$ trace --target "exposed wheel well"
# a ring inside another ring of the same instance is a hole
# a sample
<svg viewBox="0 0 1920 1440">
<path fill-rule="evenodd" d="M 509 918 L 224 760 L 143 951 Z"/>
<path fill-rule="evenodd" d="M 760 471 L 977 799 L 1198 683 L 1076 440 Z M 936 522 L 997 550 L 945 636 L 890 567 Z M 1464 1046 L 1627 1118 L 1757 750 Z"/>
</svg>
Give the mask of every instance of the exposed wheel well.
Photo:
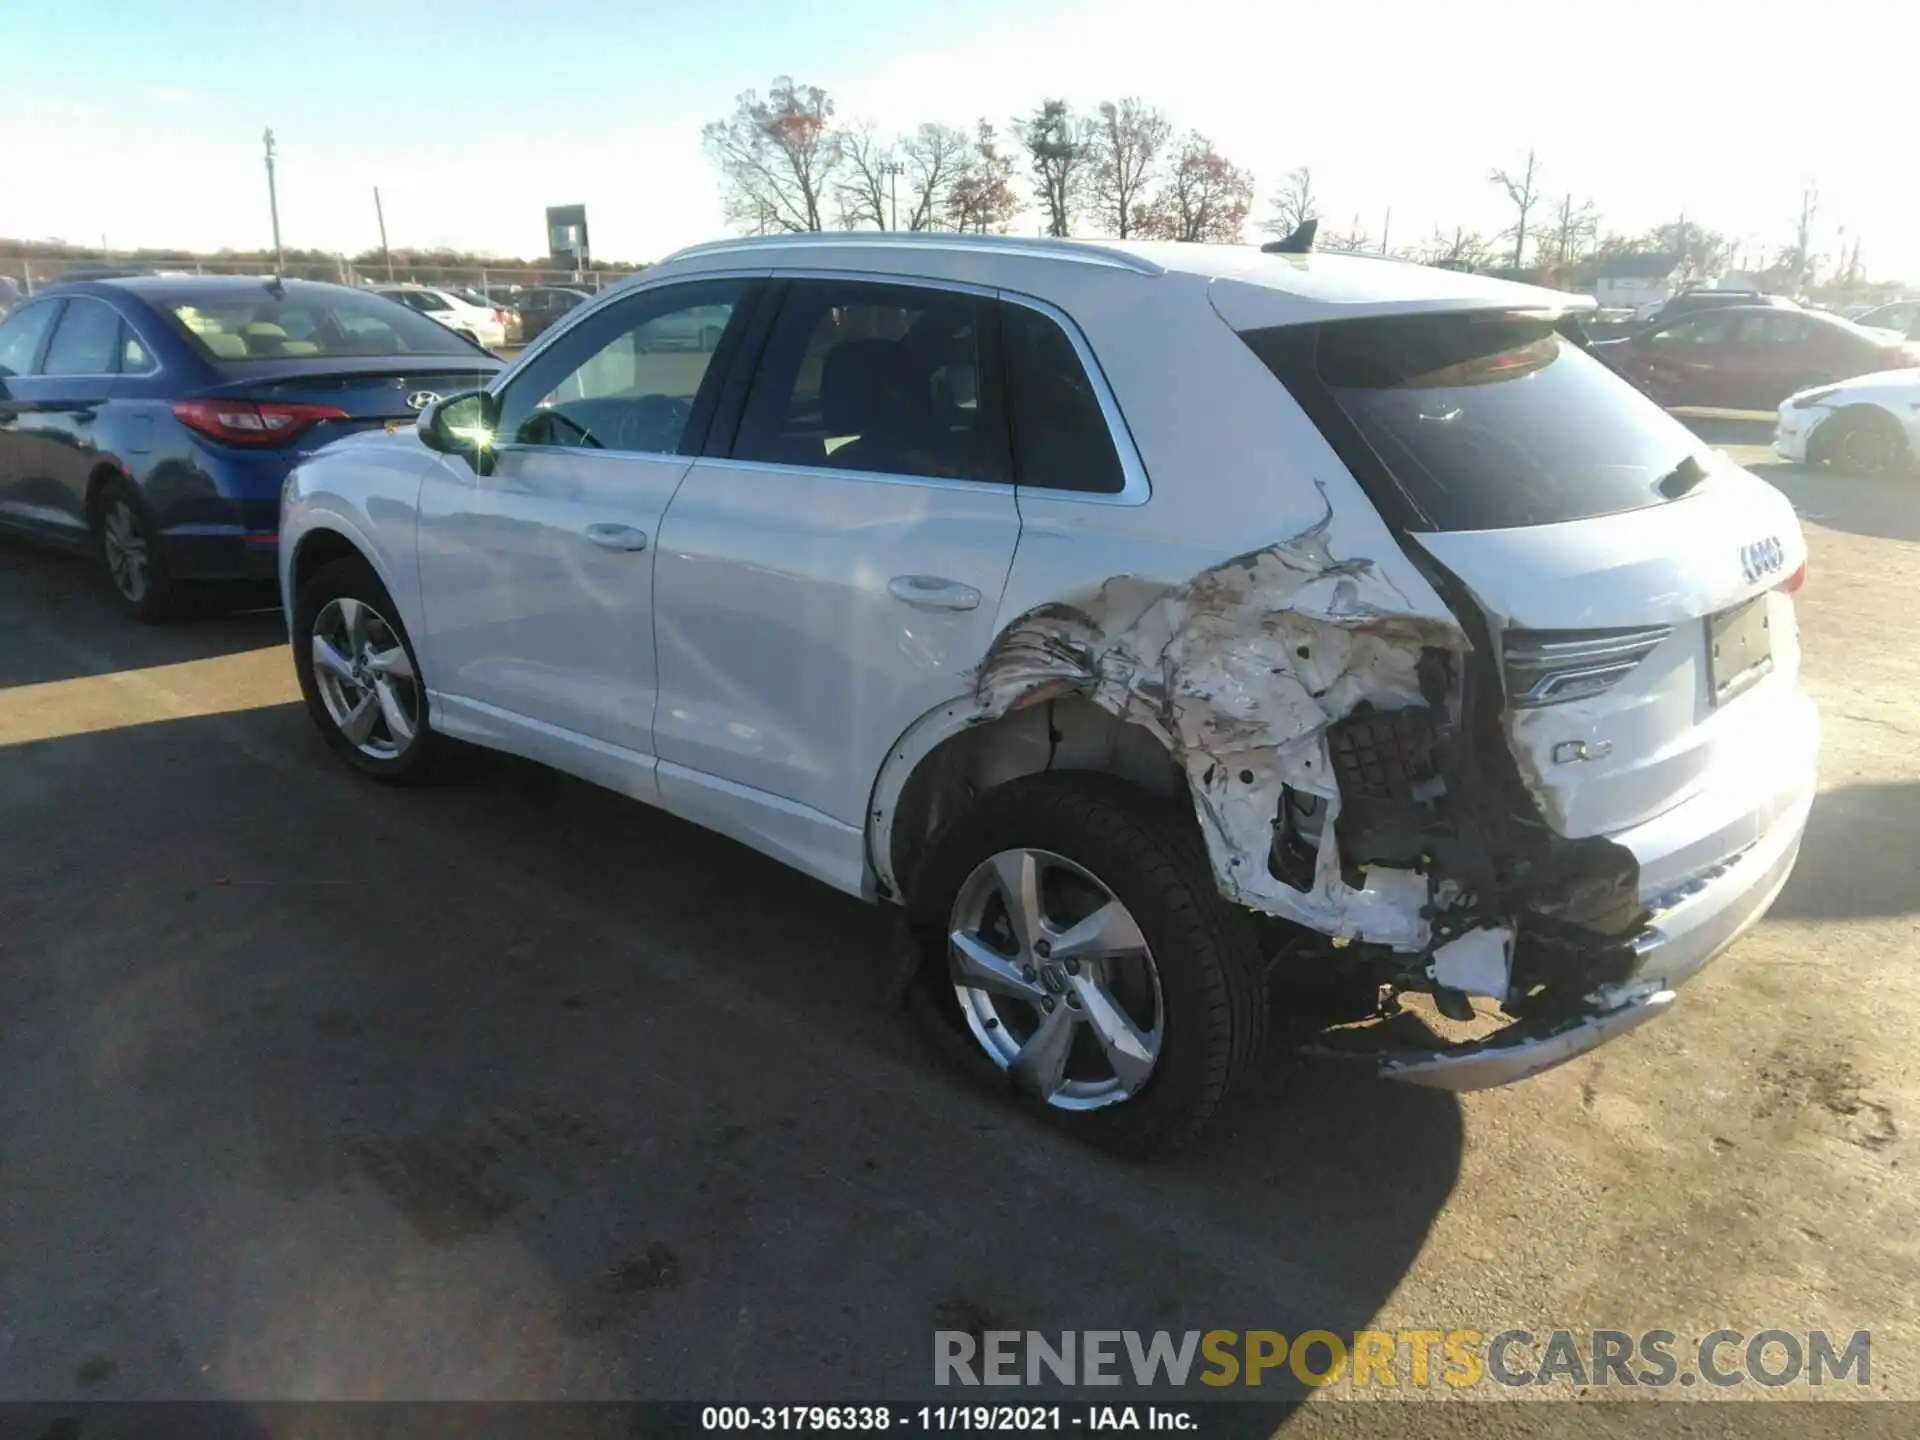
<svg viewBox="0 0 1920 1440">
<path fill-rule="evenodd" d="M 966 728 L 943 740 L 918 762 L 900 792 L 885 838 L 890 869 L 900 888 L 909 887 L 931 840 L 978 797 L 1017 778 L 1047 771 L 1078 771 L 1108 775 L 1175 807 L 1191 822 L 1191 794 L 1181 767 L 1151 731 L 1122 720 L 1083 697 L 1069 696 L 1014 710 L 990 722 Z"/>
<path fill-rule="evenodd" d="M 109 484 L 126 479 L 126 473 L 118 464 L 103 462 L 95 466 L 89 477 L 85 503 L 85 514 L 90 531 L 98 528 L 99 497 Z"/>
<path fill-rule="evenodd" d="M 1899 419 L 1875 404 L 1857 403 L 1837 410 L 1815 429 L 1809 441 L 1808 460 L 1814 463 L 1822 463 L 1831 458 L 1832 447 L 1849 429 L 1863 423 L 1888 427 L 1903 439 Z"/>
<path fill-rule="evenodd" d="M 290 600 L 298 595 L 310 577 L 322 567 L 336 560 L 360 554 L 357 545 L 335 530 L 316 529 L 304 536 L 296 549 L 289 579 L 291 590 Z"/>
</svg>

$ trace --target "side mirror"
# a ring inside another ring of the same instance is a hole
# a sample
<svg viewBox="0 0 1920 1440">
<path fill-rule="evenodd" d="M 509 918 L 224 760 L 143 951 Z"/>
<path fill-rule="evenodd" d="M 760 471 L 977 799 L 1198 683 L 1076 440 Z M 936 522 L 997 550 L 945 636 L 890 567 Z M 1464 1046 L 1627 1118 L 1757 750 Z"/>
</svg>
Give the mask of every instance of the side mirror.
<svg viewBox="0 0 1920 1440">
<path fill-rule="evenodd" d="M 431 403 L 419 416 L 416 429 L 422 441 L 432 450 L 464 457 L 478 474 L 486 474 L 491 467 L 491 456 L 499 415 L 497 399 L 483 391 L 470 391 L 449 396 Z"/>
</svg>

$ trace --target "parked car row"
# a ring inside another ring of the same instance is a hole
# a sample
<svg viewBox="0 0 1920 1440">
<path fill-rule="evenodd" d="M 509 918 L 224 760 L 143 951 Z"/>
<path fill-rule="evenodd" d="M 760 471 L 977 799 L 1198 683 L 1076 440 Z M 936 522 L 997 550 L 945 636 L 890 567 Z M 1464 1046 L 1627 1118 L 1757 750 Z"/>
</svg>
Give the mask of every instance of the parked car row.
<svg viewBox="0 0 1920 1440">
<path fill-rule="evenodd" d="M 1771 411 L 1796 392 L 1866 374 L 1920 365 L 1920 346 L 1890 329 L 1875 329 L 1832 315 L 1791 306 L 1738 304 L 1712 306 L 1624 337 L 1593 341 L 1593 352 L 1665 407 L 1690 406 Z"/>
<path fill-rule="evenodd" d="M 140 276 L 66 284 L 41 291 L 0 322 L 0 528 L 101 557 L 123 608 L 144 621 L 180 614 L 197 596 L 274 579 L 281 489 L 297 461 L 344 435 L 411 418 L 436 395 L 469 388 L 501 368 L 500 360 L 454 331 L 380 295 L 337 285 L 249 278 Z"/>
</svg>

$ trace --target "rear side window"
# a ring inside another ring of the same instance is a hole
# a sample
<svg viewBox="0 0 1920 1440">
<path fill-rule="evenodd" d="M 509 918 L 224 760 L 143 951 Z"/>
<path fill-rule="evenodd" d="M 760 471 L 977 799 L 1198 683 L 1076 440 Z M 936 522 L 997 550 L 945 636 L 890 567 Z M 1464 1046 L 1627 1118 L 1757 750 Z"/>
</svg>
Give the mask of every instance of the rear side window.
<svg viewBox="0 0 1920 1440">
<path fill-rule="evenodd" d="M 906 476 L 1005 482 L 1007 475 L 1005 426 L 996 412 L 982 359 L 981 323 L 992 302 L 967 293 L 902 285 L 824 280 L 793 281 L 754 382 L 731 454 L 735 459 Z"/>
<path fill-rule="evenodd" d="M 42 366 L 42 373 L 49 376 L 90 376 L 116 373 L 123 327 L 118 313 L 104 302 L 77 296 L 70 300 L 55 331 Z"/>
<path fill-rule="evenodd" d="M 1483 312 L 1358 320 L 1248 332 L 1242 336 L 1307 410 L 1389 520 L 1408 530 L 1445 531 L 1522 527 L 1585 519 L 1668 503 L 1659 484 L 1701 446 L 1693 434 L 1539 316 Z"/>
<path fill-rule="evenodd" d="M 51 300 L 22 308 L 0 325 L 0 378 L 29 373 L 47 330 L 60 306 Z"/>
<path fill-rule="evenodd" d="M 1091 379 L 1063 328 L 1047 315 L 1010 302 L 1001 310 L 1006 379 L 1018 483 L 1026 486 L 1103 493 L 1118 493 L 1125 483 L 1121 463 Z"/>
</svg>

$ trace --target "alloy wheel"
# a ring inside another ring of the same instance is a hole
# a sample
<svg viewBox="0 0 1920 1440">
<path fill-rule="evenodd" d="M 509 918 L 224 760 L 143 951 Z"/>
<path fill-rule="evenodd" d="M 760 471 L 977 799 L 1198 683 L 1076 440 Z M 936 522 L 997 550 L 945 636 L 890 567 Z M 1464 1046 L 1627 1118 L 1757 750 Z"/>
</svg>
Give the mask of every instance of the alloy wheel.
<svg viewBox="0 0 1920 1440">
<path fill-rule="evenodd" d="M 1836 457 L 1841 470 L 1852 473 L 1875 475 L 1893 469 L 1897 462 L 1898 436 L 1889 427 L 1855 421 L 1841 436 Z"/>
<path fill-rule="evenodd" d="M 329 601 L 316 617 L 310 639 L 314 681 L 327 712 L 344 737 L 365 755 L 378 760 L 393 760 L 406 750 L 419 729 L 420 691 L 410 657 L 392 623 L 364 601 L 344 596 Z"/>
<path fill-rule="evenodd" d="M 968 1027 L 986 1054 L 1022 1088 L 1059 1110 L 1084 1111 L 1124 1102 L 1147 1084 L 1161 1053 L 1166 1011 L 1158 972 L 1146 941 L 1127 907 L 1087 869 L 1064 857 L 1044 850 L 1016 849 L 996 853 L 975 868 L 957 892 L 949 923 L 950 968 L 955 991 Z"/>
<path fill-rule="evenodd" d="M 108 506 L 102 518 L 101 537 L 103 556 L 116 588 L 130 602 L 137 605 L 146 600 L 150 587 L 149 556 L 147 543 L 138 517 L 126 499 L 115 498 Z"/>
</svg>

